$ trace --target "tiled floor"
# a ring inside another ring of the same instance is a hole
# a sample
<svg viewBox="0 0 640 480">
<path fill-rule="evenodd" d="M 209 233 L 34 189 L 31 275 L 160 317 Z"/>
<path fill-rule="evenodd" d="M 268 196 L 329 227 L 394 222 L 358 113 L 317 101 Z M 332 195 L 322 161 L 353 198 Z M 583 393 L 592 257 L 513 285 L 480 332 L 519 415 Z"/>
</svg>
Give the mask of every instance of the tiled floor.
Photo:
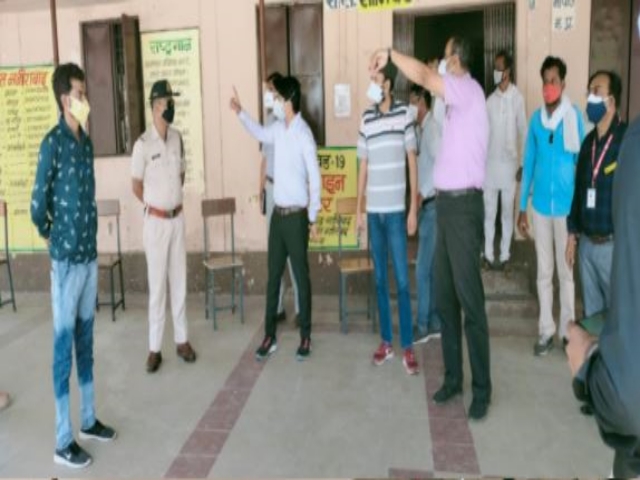
<svg viewBox="0 0 640 480">
<path fill-rule="evenodd" d="M 217 333 L 203 317 L 201 297 L 189 298 L 190 338 L 200 357 L 195 365 L 184 364 L 173 354 L 171 322 L 166 323 L 164 362 L 158 374 L 149 376 L 144 369 L 147 327 L 144 297 L 131 298 L 128 310 L 113 324 L 106 312 L 100 314 L 96 323 L 95 341 L 97 406 L 100 418 L 118 428 L 119 440 L 109 445 L 85 444 L 96 460 L 89 470 L 74 472 L 52 465 L 54 416 L 51 382 L 51 332 L 48 295 L 19 295 L 19 314 L 0 310 L 0 389 L 11 391 L 15 403 L 0 415 L 0 477 L 158 478 L 162 477 L 271 478 L 327 478 L 381 477 L 429 478 L 445 476 L 595 477 L 608 475 L 613 454 L 601 444 L 594 421 L 581 416 L 571 394 L 569 372 L 559 350 L 542 360 L 531 356 L 530 320 L 491 319 L 494 395 L 489 417 L 481 423 L 468 423 L 465 412 L 470 402 L 470 373 L 466 367 L 465 395 L 444 408 L 428 401 L 442 381 L 443 366 L 439 343 L 431 343 L 418 352 L 422 370 L 419 377 L 407 377 L 398 358 L 381 367 L 371 366 L 370 355 L 379 342 L 364 320 L 353 325 L 348 336 L 338 332 L 336 298 L 316 299 L 314 349 L 311 361 L 300 363 L 294 359 L 299 336 L 289 324 L 280 331 L 278 353 L 264 365 L 255 362 L 252 354 L 261 337 L 263 298 L 248 298 L 246 324 L 223 314 Z M 72 381 L 72 419 L 78 418 L 76 379 Z"/>
</svg>

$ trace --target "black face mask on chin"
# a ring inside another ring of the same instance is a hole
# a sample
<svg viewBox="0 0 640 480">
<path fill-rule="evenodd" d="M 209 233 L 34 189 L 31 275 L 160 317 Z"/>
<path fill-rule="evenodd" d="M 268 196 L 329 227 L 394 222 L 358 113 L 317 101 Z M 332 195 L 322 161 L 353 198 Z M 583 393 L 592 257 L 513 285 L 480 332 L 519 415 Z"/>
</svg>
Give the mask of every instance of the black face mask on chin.
<svg viewBox="0 0 640 480">
<path fill-rule="evenodd" d="M 165 110 L 162 115 L 163 118 L 168 124 L 172 124 L 174 120 L 175 114 L 175 103 L 173 99 L 172 99 L 167 102 L 167 106 Z"/>
</svg>

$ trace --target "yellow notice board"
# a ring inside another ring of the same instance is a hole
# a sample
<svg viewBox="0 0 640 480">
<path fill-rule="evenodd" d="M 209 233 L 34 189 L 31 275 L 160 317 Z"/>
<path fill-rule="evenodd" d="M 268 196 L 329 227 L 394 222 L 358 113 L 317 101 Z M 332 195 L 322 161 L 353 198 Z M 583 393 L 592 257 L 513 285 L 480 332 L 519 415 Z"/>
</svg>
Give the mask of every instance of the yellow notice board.
<svg viewBox="0 0 640 480">
<path fill-rule="evenodd" d="M 319 242 L 312 242 L 309 247 L 316 250 L 324 250 L 337 249 L 339 244 L 339 236 L 338 219 L 336 213 L 336 200 L 340 198 L 352 198 L 357 196 L 357 185 L 358 169 L 356 148 L 329 148 L 318 148 L 318 160 L 322 179 L 321 202 L 321 210 L 317 222 L 320 239 Z M 358 244 L 355 215 L 343 219 L 342 229 L 345 234 L 342 240 L 344 248 L 357 248 Z"/>
<path fill-rule="evenodd" d="M 51 85 L 53 66 L 25 66 L 23 67 L 0 67 L 0 198 L 8 203 L 9 229 L 9 241 L 10 249 L 15 252 L 25 252 L 45 249 L 45 247 L 30 219 L 30 209 L 31 193 L 36 171 L 39 148 L 43 138 L 57 122 L 58 111 Z M 4 245 L 4 229 L 0 227 L 0 245 Z"/>
<path fill-rule="evenodd" d="M 174 125 L 183 136 L 187 166 L 185 185 L 186 190 L 200 195 L 204 194 L 204 166 L 203 121 L 200 60 L 200 37 L 198 28 L 181 30 L 141 33 L 141 42 L 145 98 L 149 98 L 151 88 L 154 82 L 161 79 L 167 79 L 171 85 L 173 90 L 182 94 L 175 98 L 176 110 Z M 151 110 L 146 108 L 146 126 L 152 125 Z"/>
<path fill-rule="evenodd" d="M 359 0 L 358 9 L 362 11 L 374 11 L 394 9 L 409 7 L 414 4 L 414 0 Z"/>
</svg>

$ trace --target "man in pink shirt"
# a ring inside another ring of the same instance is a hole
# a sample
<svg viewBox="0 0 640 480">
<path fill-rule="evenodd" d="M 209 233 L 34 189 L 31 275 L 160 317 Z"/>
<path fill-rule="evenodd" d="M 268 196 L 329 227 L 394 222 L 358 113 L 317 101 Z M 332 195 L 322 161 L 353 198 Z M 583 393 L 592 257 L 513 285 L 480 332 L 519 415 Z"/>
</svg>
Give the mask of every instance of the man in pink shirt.
<svg viewBox="0 0 640 480">
<path fill-rule="evenodd" d="M 473 400 L 469 410 L 469 418 L 479 420 L 486 416 L 491 399 L 491 388 L 489 339 L 480 261 L 483 244 L 484 210 L 482 188 L 484 183 L 489 135 L 488 116 L 483 88 L 470 76 L 471 46 L 465 39 L 452 37 L 445 48 L 446 74 L 442 75 L 417 60 L 390 49 L 379 50 L 372 56 L 371 71 L 378 71 L 391 61 L 411 81 L 422 86 L 434 95 L 443 99 L 446 106 L 442 143 L 436 159 L 434 177 L 436 190 L 437 234 L 435 259 L 436 307 L 442 320 L 442 341 L 445 369 L 444 386 L 434 395 L 434 401 L 442 405 L 462 392 L 463 373 L 462 360 L 462 311 L 465 317 L 464 325 L 472 373 Z"/>
</svg>

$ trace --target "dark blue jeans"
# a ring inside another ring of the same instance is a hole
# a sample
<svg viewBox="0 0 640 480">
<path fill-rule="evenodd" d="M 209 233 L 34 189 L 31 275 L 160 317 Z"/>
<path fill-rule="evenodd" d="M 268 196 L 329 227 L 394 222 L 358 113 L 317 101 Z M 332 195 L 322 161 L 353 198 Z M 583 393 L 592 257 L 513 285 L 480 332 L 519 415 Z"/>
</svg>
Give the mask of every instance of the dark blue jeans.
<svg viewBox="0 0 640 480">
<path fill-rule="evenodd" d="M 417 298 L 418 308 L 416 324 L 419 332 L 426 335 L 429 330 L 437 331 L 442 327 L 435 305 L 434 264 L 437 230 L 436 206 L 434 200 L 422 208 L 419 215 L 419 244 L 416 265 Z"/>
<path fill-rule="evenodd" d="M 408 266 L 406 218 L 404 212 L 396 213 L 368 213 L 368 226 L 371 243 L 371 254 L 374 263 L 381 337 L 384 342 L 391 343 L 393 338 L 389 293 L 388 270 L 388 258 L 390 253 L 393 266 L 398 293 L 399 315 L 401 345 L 404 350 L 413 345 L 412 324 Z"/>
</svg>

